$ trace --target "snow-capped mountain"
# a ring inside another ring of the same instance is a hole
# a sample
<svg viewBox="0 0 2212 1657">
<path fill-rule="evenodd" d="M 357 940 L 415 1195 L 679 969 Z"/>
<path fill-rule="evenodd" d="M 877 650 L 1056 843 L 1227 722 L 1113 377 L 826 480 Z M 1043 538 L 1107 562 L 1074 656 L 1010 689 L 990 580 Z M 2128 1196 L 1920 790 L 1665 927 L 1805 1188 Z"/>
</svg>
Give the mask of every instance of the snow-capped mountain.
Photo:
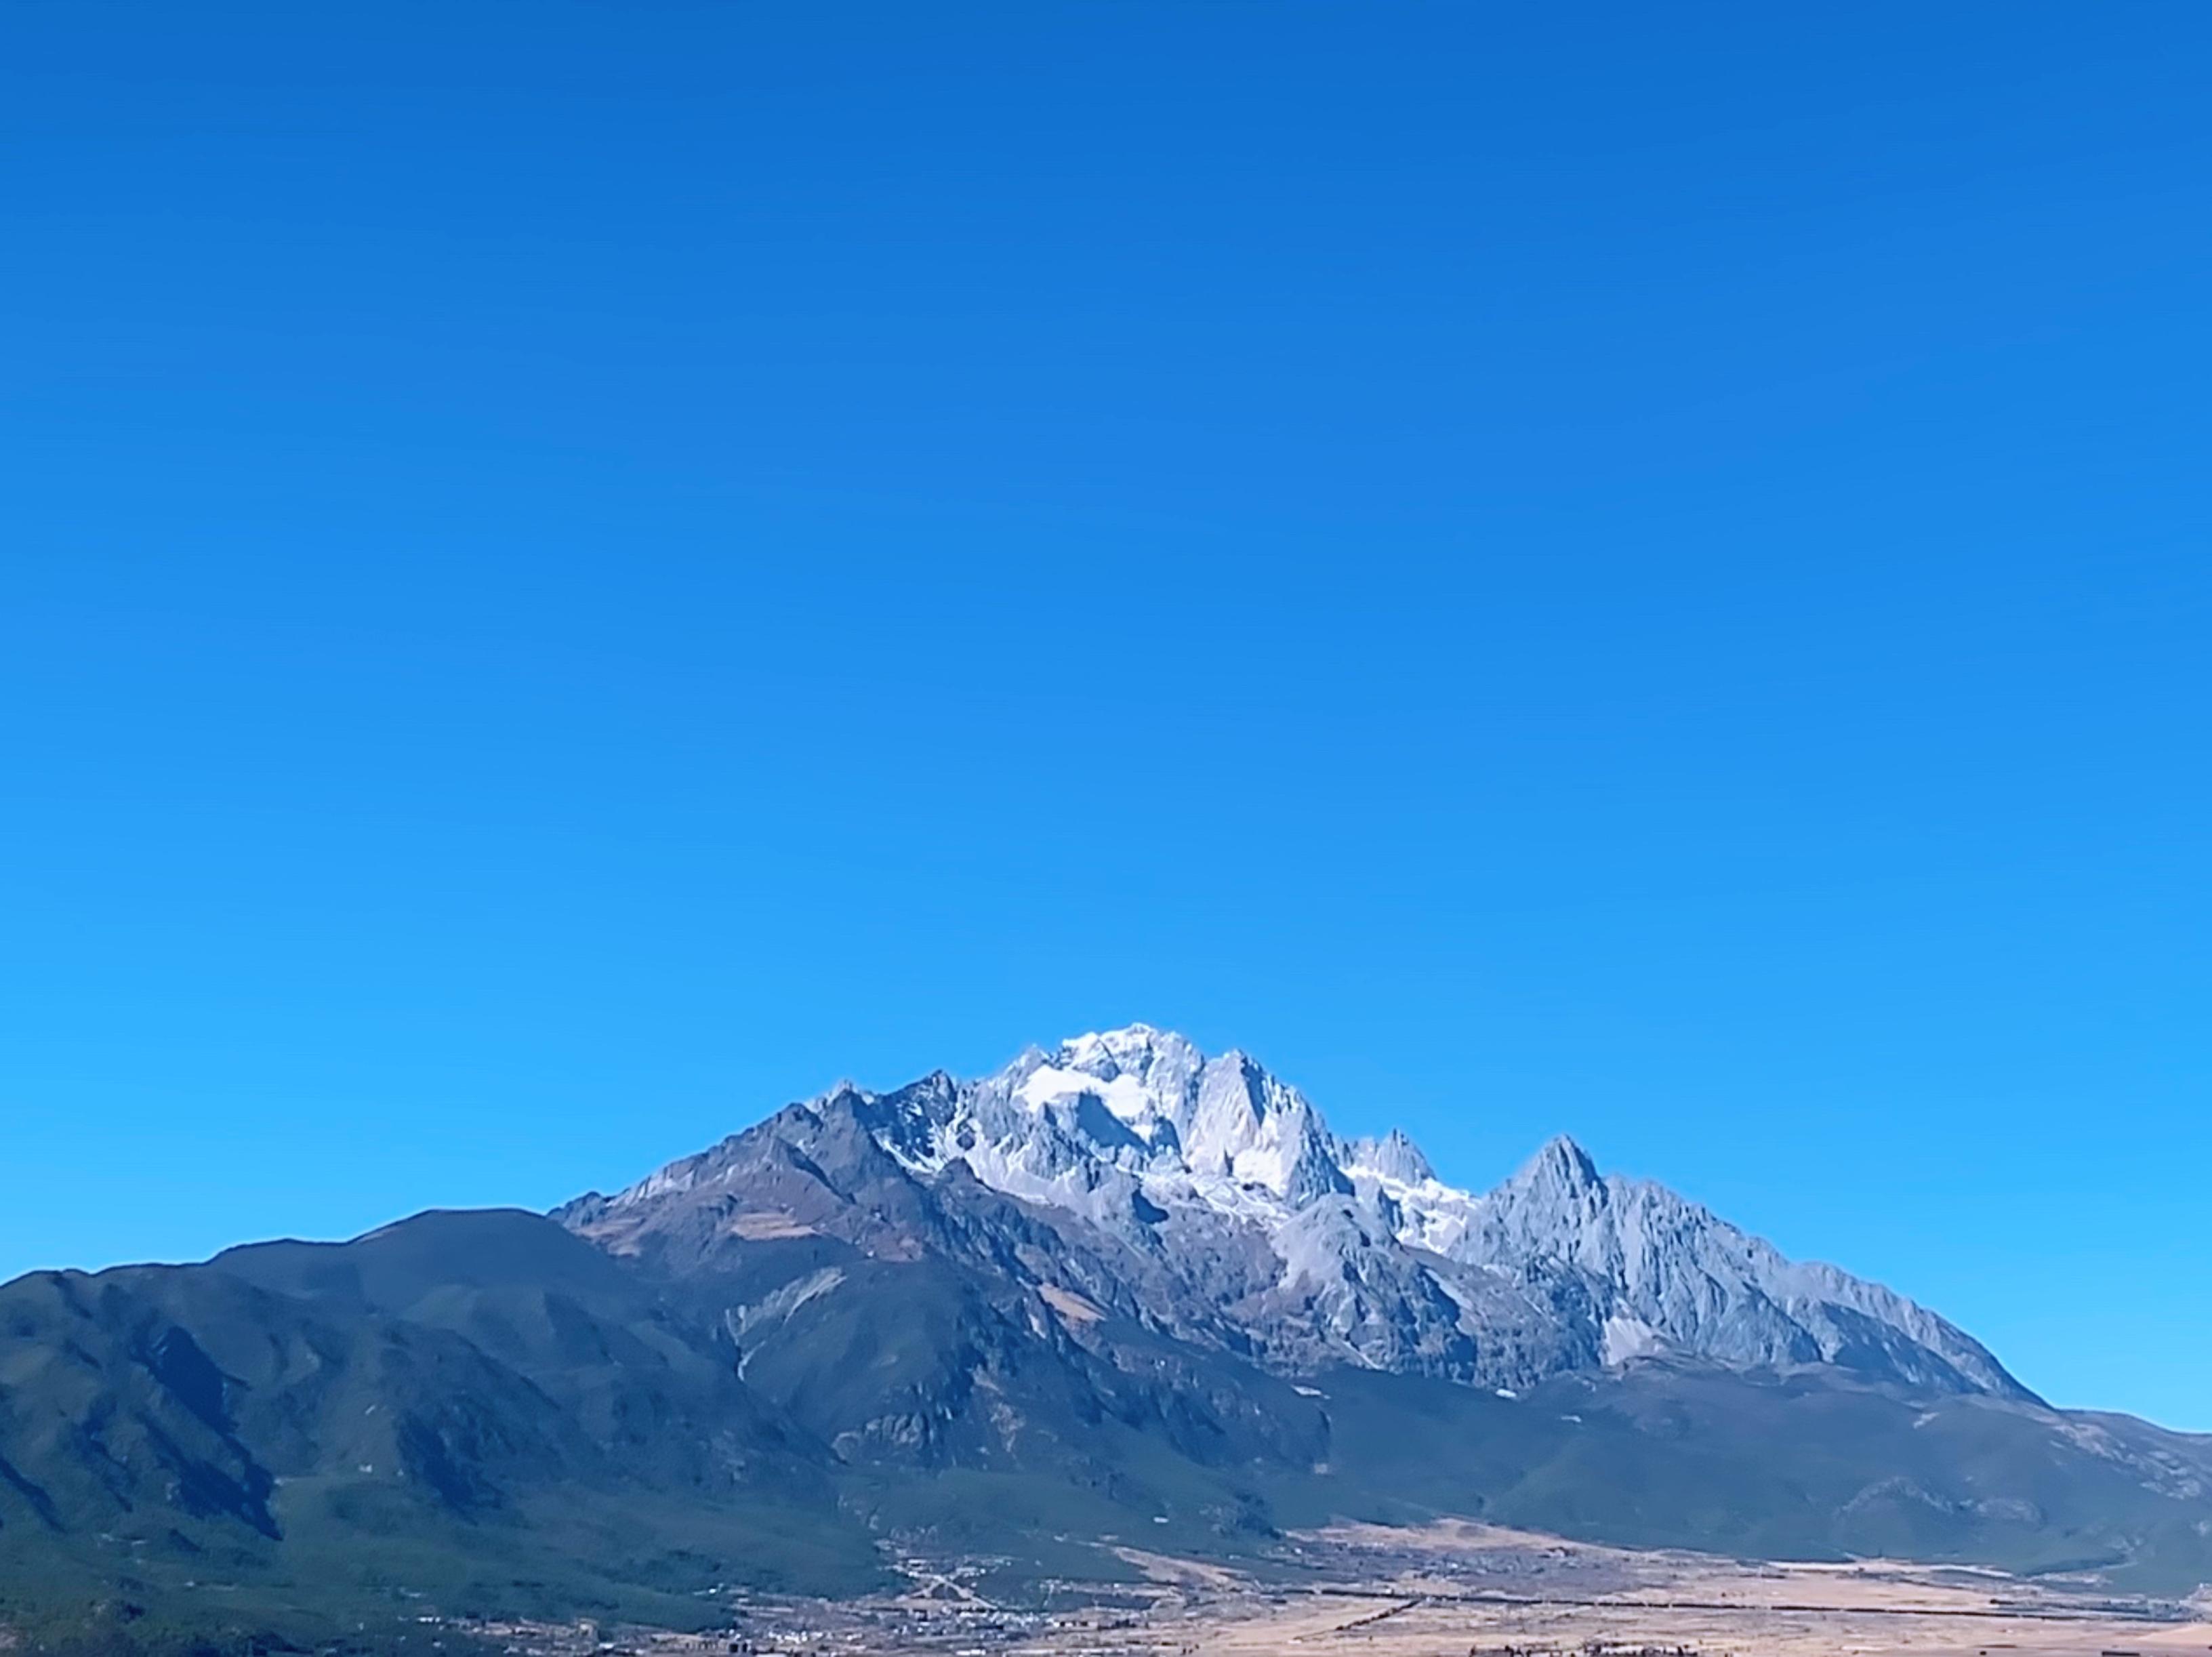
<svg viewBox="0 0 2212 1657">
<path fill-rule="evenodd" d="M 1823 1365 L 1937 1393 L 2029 1396 L 1985 1349 L 1943 1320 L 1889 1290 L 1825 1266 L 1797 1263 L 1659 1185 L 1603 1174 L 1571 1140 L 1556 1138 L 1496 1190 L 1480 1194 L 1446 1183 L 1405 1134 L 1340 1140 L 1306 1096 L 1238 1051 L 1208 1057 L 1182 1036 L 1139 1024 L 1028 1050 L 997 1075 L 966 1082 L 940 1073 L 887 1095 L 845 1087 L 666 1168 L 613 1199 L 587 1198 L 558 1217 L 616 1249 L 711 1248 L 714 1238 L 786 1226 L 833 1233 L 873 1250 L 961 1250 L 1033 1285 L 1063 1317 L 1072 1303 L 1300 1374 L 1344 1363 L 1510 1389 L 1555 1375 L 1667 1355 L 1742 1369 Z"/>
<path fill-rule="evenodd" d="M 1246 1560 L 1284 1528 L 1333 1519 L 1468 1519 L 1613 1543 L 1801 1559 L 1911 1557 L 2039 1570 L 2099 1569 L 2116 1585 L 2184 1593 L 2212 1579 L 2212 1439 L 2040 1405 L 1957 1329 L 1881 1288 L 1777 1253 L 1658 1186 L 1606 1176 L 1564 1138 L 1490 1193 L 1453 1187 L 1405 1135 L 1340 1139 L 1309 1100 L 1250 1059 L 1138 1026 L 1066 1041 L 974 1082 L 939 1073 L 880 1095 L 848 1085 L 785 1109 L 611 1198 L 587 1195 L 546 1217 L 508 1210 L 423 1213 L 347 1242 L 242 1246 L 201 1265 L 32 1274 L 0 1290 L 0 1589 L 58 1581 L 74 1596 L 104 1571 L 135 1597 L 155 1572 L 195 1581 L 212 1557 L 255 1592 L 289 1593 L 334 1547 L 387 1583 L 495 1515 L 501 1563 L 596 1611 L 635 1591 L 680 1607 L 719 1585 L 868 1587 L 884 1549 L 994 1559 L 994 1581 L 1063 1581 L 1091 1543 Z"/>
</svg>

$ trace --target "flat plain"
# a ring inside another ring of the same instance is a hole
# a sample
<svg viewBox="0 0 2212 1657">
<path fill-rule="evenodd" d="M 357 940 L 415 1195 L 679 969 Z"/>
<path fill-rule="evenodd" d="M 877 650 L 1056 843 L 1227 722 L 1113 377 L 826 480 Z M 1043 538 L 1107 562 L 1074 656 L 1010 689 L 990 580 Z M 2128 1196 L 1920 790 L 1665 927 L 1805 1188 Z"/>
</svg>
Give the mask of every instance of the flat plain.
<svg viewBox="0 0 2212 1657">
<path fill-rule="evenodd" d="M 1223 1654 L 1335 1651 L 1377 1657 L 1542 1657 L 1546 1654 L 1692 1653 L 1710 1657 L 1863 1657 L 1895 1653 L 1929 1657 L 2116 1657 L 2212 1652 L 2212 1608 L 2203 1604 L 2109 1597 L 2090 1581 L 2030 1582 L 1997 1573 L 1878 1560 L 1836 1564 L 1749 1562 L 1679 1552 L 1643 1552 L 1590 1547 L 1471 1525 L 1441 1525 L 1416 1531 L 1346 1527 L 1301 1540 L 1335 1556 L 1337 1570 L 1370 1573 L 1367 1583 L 1322 1589 L 1302 1599 L 1223 1608 L 1194 1647 Z"/>
<path fill-rule="evenodd" d="M 1231 1566 L 1109 1544 L 1101 1563 L 1132 1580 L 1054 1584 L 1042 1599 L 994 1600 L 989 1561 L 903 1561 L 904 1592 L 850 1601 L 754 1599 L 731 1605 L 728 1627 L 702 1635 L 516 1624 L 463 1628 L 507 1651 L 555 1657 L 585 1652 L 750 1654 L 750 1657 L 848 1657 L 903 1651 L 948 1657 L 2201 1657 L 2212 1653 L 2212 1593 L 2182 1600 L 2111 1594 L 2089 1576 L 2027 1579 L 1979 1569 L 1875 1559 L 1844 1563 L 1745 1561 L 1697 1553 L 1613 1549 L 1465 1522 L 1411 1528 L 1344 1525 L 1289 1536 L 1265 1558 Z"/>
</svg>

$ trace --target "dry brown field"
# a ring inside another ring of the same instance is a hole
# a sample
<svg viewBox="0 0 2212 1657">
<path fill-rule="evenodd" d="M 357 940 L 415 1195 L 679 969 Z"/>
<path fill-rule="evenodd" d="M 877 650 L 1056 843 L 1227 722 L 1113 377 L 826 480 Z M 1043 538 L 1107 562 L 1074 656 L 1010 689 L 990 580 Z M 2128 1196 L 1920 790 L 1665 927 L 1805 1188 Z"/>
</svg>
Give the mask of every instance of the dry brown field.
<svg viewBox="0 0 2212 1657">
<path fill-rule="evenodd" d="M 1693 1554 L 1605 1550 L 1473 1525 L 1450 1524 L 1415 1531 L 1345 1527 L 1303 1539 L 1356 1577 L 1370 1564 L 1369 1581 L 1282 1595 L 1252 1592 L 1189 1605 L 1181 1618 L 1159 1619 L 1157 1632 L 1177 1634 L 1173 1649 L 1221 1657 L 1614 1657 L 1626 1654 L 1695 1654 L 1697 1657 L 2176 1657 L 2212 1654 L 2212 1604 L 2184 1606 L 2112 1597 L 2092 1582 L 2028 1582 L 1997 1573 L 1877 1560 L 1840 1565 L 1734 1561 Z"/>
</svg>

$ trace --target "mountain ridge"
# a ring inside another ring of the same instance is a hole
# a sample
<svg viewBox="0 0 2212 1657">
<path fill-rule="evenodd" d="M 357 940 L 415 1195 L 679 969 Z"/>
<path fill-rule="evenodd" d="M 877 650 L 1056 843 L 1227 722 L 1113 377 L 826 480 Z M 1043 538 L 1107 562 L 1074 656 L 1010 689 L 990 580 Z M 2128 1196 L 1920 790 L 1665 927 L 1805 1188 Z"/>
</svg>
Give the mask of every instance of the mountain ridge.
<svg viewBox="0 0 2212 1657">
<path fill-rule="evenodd" d="M 1238 1048 L 1210 1057 L 1176 1033 L 1139 1023 L 1027 1049 L 993 1076 L 964 1082 L 940 1071 L 885 1094 L 842 1083 L 810 1105 L 846 1112 L 900 1168 L 926 1186 L 957 1161 L 982 1184 L 1036 1209 L 1057 1227 L 1177 1285 L 1176 1319 L 1188 1333 L 1226 1320 L 1285 1373 L 1340 1360 L 1495 1387 L 1668 1352 L 1740 1366 L 1827 1364 L 1932 1388 L 2034 1398 L 1985 1348 L 1939 1315 L 1882 1286 L 1820 1262 L 1798 1262 L 1659 1183 L 1602 1174 L 1582 1146 L 1559 1134 L 1488 1193 L 1449 1185 L 1402 1129 L 1370 1139 L 1340 1138 L 1309 1099 Z M 711 1151 L 676 1162 L 611 1198 L 591 1195 L 554 1212 L 605 1229 L 719 1177 Z M 1255 1250 L 1274 1257 L 1271 1278 L 1255 1277 Z"/>
</svg>

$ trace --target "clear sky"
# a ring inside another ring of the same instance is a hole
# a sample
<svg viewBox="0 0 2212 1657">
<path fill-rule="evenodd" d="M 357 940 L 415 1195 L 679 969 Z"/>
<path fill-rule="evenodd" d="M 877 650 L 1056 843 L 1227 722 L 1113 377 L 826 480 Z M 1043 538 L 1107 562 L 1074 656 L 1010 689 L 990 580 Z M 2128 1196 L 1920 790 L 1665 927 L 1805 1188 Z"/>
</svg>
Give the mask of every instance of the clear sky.
<svg viewBox="0 0 2212 1657">
<path fill-rule="evenodd" d="M 66 2 L 0 16 L 0 1270 L 196 1255 L 248 1235 L 348 1234 L 428 1205 L 550 1203 L 624 1181 L 830 1082 L 994 1068 L 1027 1042 L 1140 1018 L 1257 1053 L 1352 1132 L 1406 1125 L 1452 1176 L 1486 1185 L 1559 1130 L 1802 1253 L 1887 1280 L 1966 1325 L 2049 1394 L 2212 1429 L 2212 59 L 2203 5 L 1525 6 L 1208 0 L 860 4 L 828 0 Z"/>
</svg>

